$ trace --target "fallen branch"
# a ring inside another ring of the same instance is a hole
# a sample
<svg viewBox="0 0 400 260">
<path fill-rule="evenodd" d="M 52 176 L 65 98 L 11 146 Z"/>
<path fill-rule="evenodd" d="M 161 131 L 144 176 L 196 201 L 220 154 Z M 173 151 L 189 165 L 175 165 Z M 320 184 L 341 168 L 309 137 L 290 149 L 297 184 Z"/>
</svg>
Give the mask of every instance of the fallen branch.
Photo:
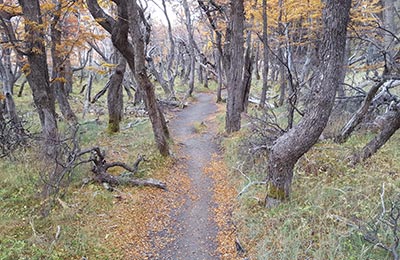
<svg viewBox="0 0 400 260">
<path fill-rule="evenodd" d="M 79 153 L 79 158 L 85 154 L 90 153 L 91 155 L 88 160 L 94 164 L 92 170 L 94 174 L 93 181 L 100 183 L 107 183 L 112 186 L 124 185 L 137 186 L 146 186 L 160 188 L 166 190 L 166 184 L 160 181 L 153 179 L 140 179 L 131 177 L 138 171 L 138 167 L 140 163 L 144 160 L 143 156 L 139 155 L 132 167 L 131 167 L 126 164 L 121 162 L 117 162 L 107 163 L 105 159 L 105 153 L 101 151 L 99 147 L 95 147 L 90 149 L 85 150 Z M 132 174 L 124 174 L 119 176 L 115 176 L 108 173 L 107 170 L 113 167 L 122 167 Z"/>
<path fill-rule="evenodd" d="M 265 181 L 253 181 L 245 174 L 244 174 L 242 170 L 238 168 L 233 168 L 236 170 L 240 173 L 241 173 L 242 176 L 246 178 L 248 182 L 244 188 L 238 193 L 237 197 L 239 197 L 248 190 L 251 186 L 256 185 L 265 185 L 268 183 Z"/>
</svg>

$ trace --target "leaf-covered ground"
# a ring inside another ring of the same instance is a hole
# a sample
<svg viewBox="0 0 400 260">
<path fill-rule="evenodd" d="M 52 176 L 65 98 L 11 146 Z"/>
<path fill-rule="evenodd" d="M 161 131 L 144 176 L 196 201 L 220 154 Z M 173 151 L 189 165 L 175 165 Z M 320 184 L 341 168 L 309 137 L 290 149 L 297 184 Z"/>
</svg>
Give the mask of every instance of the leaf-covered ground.
<svg viewBox="0 0 400 260">
<path fill-rule="evenodd" d="M 136 189 L 126 188 L 121 188 L 115 192 L 114 206 L 100 215 L 93 221 L 93 225 L 100 225 L 104 227 L 103 242 L 110 247 L 115 248 L 116 252 L 122 259 L 240 259 L 236 254 L 235 240 L 236 236 L 232 215 L 236 193 L 228 179 L 228 173 L 222 158 L 218 156 L 220 152 L 217 140 L 215 117 L 218 108 L 214 103 L 213 96 L 206 94 L 198 94 L 196 102 L 178 113 L 170 124 L 171 131 L 174 138 L 174 158 L 165 164 L 166 166 L 151 176 L 166 181 L 168 187 L 167 191 L 145 188 Z"/>
</svg>

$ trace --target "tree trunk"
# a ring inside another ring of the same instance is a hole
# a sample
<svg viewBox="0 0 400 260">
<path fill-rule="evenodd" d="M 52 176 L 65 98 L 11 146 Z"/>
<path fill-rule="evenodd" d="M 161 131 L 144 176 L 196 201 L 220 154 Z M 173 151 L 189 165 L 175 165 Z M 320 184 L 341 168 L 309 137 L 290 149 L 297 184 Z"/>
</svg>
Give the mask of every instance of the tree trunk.
<svg viewBox="0 0 400 260">
<path fill-rule="evenodd" d="M 25 19 L 30 22 L 25 23 L 25 40 L 29 49 L 27 54 L 29 65 L 29 72 L 27 76 L 28 81 L 31 88 L 35 105 L 39 114 L 44 139 L 47 144 L 53 144 L 58 139 L 57 122 L 56 120 L 54 90 L 50 87 L 46 52 L 44 42 L 37 39 L 43 39 L 45 38 L 43 30 L 37 28 L 38 26 L 43 24 L 39 1 L 37 0 L 19 0 Z M 35 26 L 32 22 L 36 23 Z"/>
<path fill-rule="evenodd" d="M 182 2 L 186 18 L 185 23 L 188 34 L 189 42 L 188 46 L 190 58 L 190 65 L 189 84 L 188 82 L 189 87 L 187 92 L 186 97 L 191 97 L 194 90 L 195 74 L 196 70 L 195 65 L 196 58 L 195 57 L 195 47 L 192 22 L 190 11 L 187 0 L 182 0 Z"/>
<path fill-rule="evenodd" d="M 361 106 L 341 130 L 339 135 L 335 137 L 335 142 L 339 143 L 343 143 L 347 141 L 350 136 L 357 126 L 360 124 L 367 113 L 371 104 L 371 103 L 377 92 L 380 88 L 385 82 L 386 81 L 382 80 L 373 86 L 372 86 L 368 92 L 361 105 Z"/>
<path fill-rule="evenodd" d="M 209 75 L 209 72 L 207 68 L 204 69 L 204 74 L 203 87 L 208 89 L 209 87 L 208 79 Z"/>
<path fill-rule="evenodd" d="M 228 76 L 228 95 L 225 128 L 228 134 L 240 130 L 241 126 L 241 114 L 243 106 L 243 83 L 242 83 L 244 59 L 244 39 L 243 35 L 244 27 L 244 7 L 243 0 L 232 0 L 231 5 L 231 22 L 230 24 L 232 35 L 230 39 L 230 47 L 231 51 L 230 56 L 230 66 Z"/>
<path fill-rule="evenodd" d="M 250 92 L 252 77 L 253 66 L 254 60 L 254 55 L 252 50 L 251 41 L 251 31 L 248 31 L 247 35 L 246 44 L 247 45 L 246 50 L 244 61 L 244 67 L 242 84 L 243 92 L 242 102 L 243 106 L 242 108 L 242 112 L 247 112 L 248 102 Z"/>
<path fill-rule="evenodd" d="M 197 72 L 198 70 L 198 80 L 200 84 L 203 84 L 204 82 L 203 72 L 203 68 L 201 64 L 199 64 L 198 68 Z"/>
<path fill-rule="evenodd" d="M 222 102 L 222 97 L 223 79 L 223 74 L 222 63 L 219 51 L 215 51 L 215 61 L 217 66 L 218 80 L 217 95 L 217 99 L 216 101 L 217 103 Z"/>
<path fill-rule="evenodd" d="M 141 27 L 140 21 L 141 17 L 139 7 L 135 1 L 128 2 L 124 0 L 117 1 L 118 7 L 118 20 L 116 21 L 103 11 L 96 0 L 87 0 L 89 10 L 92 15 L 99 23 L 104 28 L 112 35 L 112 41 L 114 45 L 124 57 L 126 59 L 131 70 L 134 74 L 135 79 L 140 88 L 145 92 L 144 96 L 146 108 L 149 114 L 150 121 L 151 121 L 157 147 L 160 153 L 165 156 L 169 155 L 169 147 L 168 142 L 169 134 L 165 119 L 157 103 L 155 93 L 154 86 L 149 79 L 147 75 L 145 63 L 145 47 L 143 35 L 140 29 Z M 133 45 L 128 40 L 128 35 L 130 29 L 132 34 Z"/>
<path fill-rule="evenodd" d="M 166 70 L 167 70 L 168 81 L 170 92 L 170 98 L 172 99 L 176 99 L 175 94 L 174 85 L 175 77 L 173 74 L 173 64 L 175 60 L 175 41 L 173 36 L 171 23 L 169 17 L 166 6 L 165 0 L 162 0 L 163 10 L 165 17 L 167 21 L 168 34 L 170 45 L 169 53 L 167 59 L 167 66 Z"/>
<path fill-rule="evenodd" d="M 352 162 L 354 164 L 367 159 L 377 152 L 393 135 L 400 127 L 400 105 L 398 104 L 392 111 L 388 111 L 384 116 L 384 121 L 381 132 L 372 140 L 364 147 L 360 153 L 353 156 Z"/>
<path fill-rule="evenodd" d="M 254 65 L 254 73 L 257 80 L 260 80 L 261 79 L 259 71 L 259 65 L 260 53 L 259 42 L 257 41 L 255 49 L 255 54 L 254 63 L 253 67 Z"/>
<path fill-rule="evenodd" d="M 66 120 L 69 121 L 76 122 L 77 120 L 75 113 L 73 112 L 68 100 L 67 95 L 67 91 L 65 88 L 66 76 L 66 72 L 64 64 L 65 58 L 63 53 L 68 51 L 63 48 L 62 42 L 62 33 L 61 29 L 62 29 L 60 18 L 61 10 L 62 7 L 60 2 L 57 0 L 53 0 L 53 3 L 55 3 L 56 9 L 52 13 L 53 18 L 51 22 L 50 30 L 51 38 L 51 46 L 52 68 L 52 73 L 51 88 L 54 88 L 56 98 L 61 112 Z"/>
<path fill-rule="evenodd" d="M 119 132 L 120 128 L 120 123 L 122 119 L 123 113 L 123 89 L 122 84 L 126 68 L 126 61 L 124 57 L 119 57 L 118 65 L 116 66 L 115 70 L 110 79 L 107 98 L 108 113 L 109 115 L 108 130 L 110 133 L 114 133 Z"/>
<path fill-rule="evenodd" d="M 154 87 L 147 75 L 146 69 L 145 52 L 145 45 L 142 33 L 140 29 L 140 8 L 135 0 L 129 3 L 131 27 L 135 55 L 134 60 L 129 62 L 134 62 L 131 67 L 131 71 L 134 67 L 134 72 L 137 83 L 144 90 L 145 96 L 145 102 L 149 115 L 155 137 L 156 144 L 161 155 L 165 156 L 169 156 L 169 147 L 168 143 L 169 133 L 164 116 L 157 102 Z M 122 15 L 123 4 L 118 6 L 118 13 Z M 123 14 L 122 18 L 127 17 Z"/>
<path fill-rule="evenodd" d="M 11 121 L 13 125 L 17 129 L 22 129 L 21 121 L 18 115 L 13 97 L 13 87 L 16 80 L 12 72 L 11 63 L 11 49 L 9 48 L 3 47 L 3 54 L 2 61 L 0 61 L 0 71 L 1 77 L 3 81 L 3 91 L 5 98 L 5 103 L 6 113 L 8 114 Z"/>
<path fill-rule="evenodd" d="M 172 94 L 167 80 L 165 80 L 163 76 L 162 69 L 159 70 L 161 71 L 158 71 L 151 56 L 148 56 L 147 59 L 149 66 L 149 70 L 150 72 L 155 78 L 162 88 L 167 98 L 170 98 Z M 149 55 L 151 55 L 150 53 Z"/>
<path fill-rule="evenodd" d="M 286 78 L 286 70 L 283 64 L 280 64 L 279 67 L 280 85 L 280 93 L 279 98 L 278 105 L 281 106 L 283 105 L 285 100 L 286 94 L 287 83 Z M 280 58 L 283 58 L 283 53 L 282 55 L 281 47 L 279 51 L 280 55 Z"/>
<path fill-rule="evenodd" d="M 271 207 L 284 200 L 289 198 L 293 174 L 293 169 L 298 159 L 312 147 L 317 141 L 328 121 L 333 106 L 337 88 L 340 83 L 337 77 L 343 68 L 343 60 L 345 48 L 346 36 L 346 30 L 349 18 L 349 12 L 351 4 L 351 0 L 328 0 L 323 11 L 323 37 L 320 48 L 320 75 L 316 80 L 312 87 L 308 100 L 306 111 L 303 117 L 298 124 L 276 140 L 270 151 L 268 161 L 268 177 L 269 185 L 266 200 L 266 206 Z"/>
<path fill-rule="evenodd" d="M 84 105 L 82 113 L 82 119 L 84 119 L 89 109 L 91 102 L 91 96 L 93 81 L 94 76 L 94 72 L 93 71 L 89 71 L 89 76 L 87 80 L 88 83 L 84 89 L 83 88 L 81 92 L 82 94 L 84 90 L 85 92 L 84 97 L 85 97 L 84 101 Z M 88 58 L 89 62 L 89 66 L 93 65 L 92 64 L 92 61 L 93 57 L 91 52 Z"/>
<path fill-rule="evenodd" d="M 268 83 L 269 63 L 269 59 L 268 38 L 268 34 L 267 30 L 268 30 L 267 8 L 267 0 L 263 0 L 262 2 L 262 6 L 263 28 L 262 36 L 263 48 L 263 60 L 262 75 L 263 79 L 262 84 L 262 90 L 260 100 L 260 107 L 263 108 L 266 102 L 266 98 L 268 89 Z"/>
<path fill-rule="evenodd" d="M 141 90 L 140 86 L 137 86 L 135 90 L 134 99 L 134 104 L 135 106 L 138 105 L 143 102 L 144 98 L 144 93 L 142 89 Z"/>
<path fill-rule="evenodd" d="M 281 106 L 283 105 L 286 98 L 286 90 L 287 86 L 286 75 L 286 70 L 284 62 L 285 62 L 284 52 L 284 48 L 282 45 L 281 41 L 279 41 L 278 47 L 278 51 L 279 59 L 278 57 L 279 63 L 280 85 L 280 94 L 279 98 L 278 105 Z M 278 31 L 279 37 L 284 37 L 284 30 L 285 30 L 282 22 L 283 10 L 283 0 L 279 0 L 278 3 L 279 10 L 278 21 Z"/>
<path fill-rule="evenodd" d="M 73 71 L 70 57 L 67 57 L 64 62 L 65 82 L 64 89 L 66 92 L 67 97 L 72 93 L 73 89 Z"/>
</svg>

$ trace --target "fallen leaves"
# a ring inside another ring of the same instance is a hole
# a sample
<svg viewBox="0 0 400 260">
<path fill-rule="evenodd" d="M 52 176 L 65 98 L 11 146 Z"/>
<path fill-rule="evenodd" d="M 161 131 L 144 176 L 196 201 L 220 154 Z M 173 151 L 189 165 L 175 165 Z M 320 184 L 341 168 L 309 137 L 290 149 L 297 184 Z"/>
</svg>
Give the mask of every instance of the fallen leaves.
<svg viewBox="0 0 400 260">
<path fill-rule="evenodd" d="M 237 254 L 235 242 L 236 240 L 236 231 L 232 217 L 232 213 L 235 206 L 237 191 L 229 180 L 228 170 L 224 162 L 213 155 L 213 159 L 209 166 L 204 170 L 214 181 L 214 200 L 217 205 L 215 209 L 215 222 L 217 223 L 219 231 L 217 235 L 218 245 L 218 250 L 222 259 L 230 260 L 241 259 Z"/>
</svg>

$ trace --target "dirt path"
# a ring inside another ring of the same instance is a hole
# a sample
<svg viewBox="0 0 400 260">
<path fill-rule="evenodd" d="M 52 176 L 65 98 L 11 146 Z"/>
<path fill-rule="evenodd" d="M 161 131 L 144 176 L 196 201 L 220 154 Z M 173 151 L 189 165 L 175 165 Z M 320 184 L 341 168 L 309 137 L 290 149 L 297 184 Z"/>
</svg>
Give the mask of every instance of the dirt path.
<svg viewBox="0 0 400 260">
<path fill-rule="evenodd" d="M 244 259 L 237 255 L 235 243 L 236 239 L 236 227 L 233 220 L 233 214 L 237 193 L 236 189 L 219 149 L 216 126 L 217 111 L 222 111 L 223 107 L 215 105 L 213 94 L 195 94 L 195 100 L 186 108 L 175 113 L 169 125 L 174 141 L 174 158 L 165 158 L 156 164 L 162 164 L 149 176 L 166 182 L 168 190 L 145 188 L 119 187 L 114 195 L 112 209 L 106 208 L 98 213 L 94 221 L 90 219 L 95 226 L 101 226 L 100 240 L 105 248 L 115 249 L 115 257 L 106 259 L 169 260 L 193 260 L 216 259 L 227 260 Z"/>
<path fill-rule="evenodd" d="M 177 114 L 177 116 L 170 124 L 172 135 L 181 148 L 177 155 L 180 159 L 183 165 L 182 170 L 186 171 L 190 181 L 190 189 L 188 194 L 182 194 L 181 198 L 185 201 L 182 207 L 175 210 L 172 214 L 172 232 L 160 235 L 173 237 L 171 242 L 158 254 L 161 259 L 217 259 L 221 258 L 216 254 L 217 245 L 216 238 L 218 230 L 217 225 L 214 220 L 214 214 L 213 209 L 216 205 L 213 201 L 213 180 L 205 174 L 205 169 L 210 163 L 212 159 L 212 155 L 218 152 L 217 146 L 214 139 L 215 133 L 208 126 L 207 119 L 217 111 L 217 107 L 213 100 L 213 96 L 208 94 L 201 93 L 196 95 L 197 102 L 191 105 Z"/>
</svg>

